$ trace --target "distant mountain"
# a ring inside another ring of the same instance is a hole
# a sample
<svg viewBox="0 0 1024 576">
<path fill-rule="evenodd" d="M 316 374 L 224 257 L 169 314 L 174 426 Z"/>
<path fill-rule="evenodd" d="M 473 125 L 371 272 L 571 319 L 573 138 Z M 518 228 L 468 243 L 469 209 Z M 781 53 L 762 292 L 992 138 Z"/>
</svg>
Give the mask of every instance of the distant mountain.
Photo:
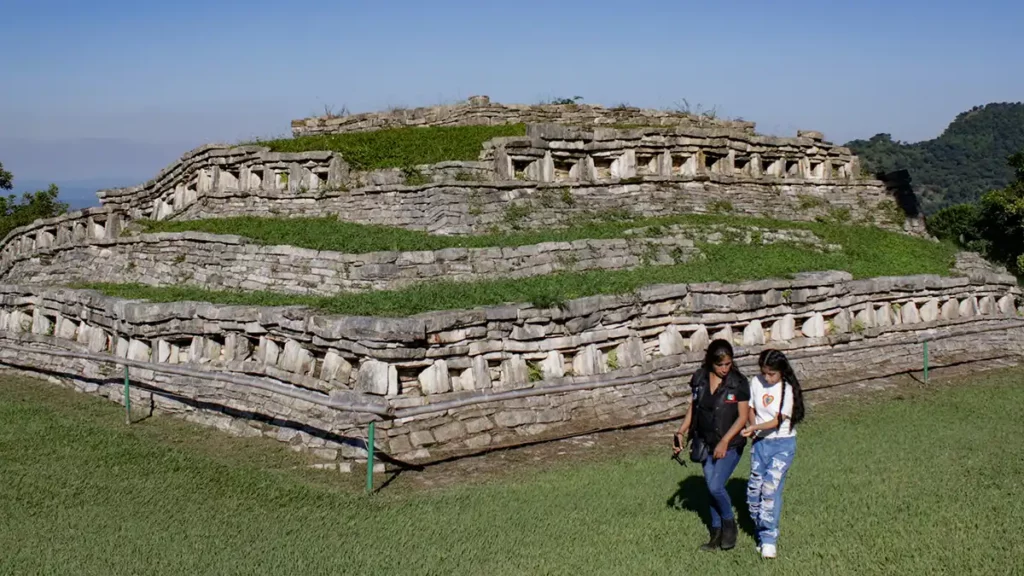
<svg viewBox="0 0 1024 576">
<path fill-rule="evenodd" d="M 1024 103 L 990 103 L 959 114 L 941 135 L 934 139 L 910 144 L 892 140 L 891 134 L 878 134 L 868 140 L 855 140 L 846 144 L 862 159 L 866 168 L 873 172 L 908 169 L 925 213 L 930 214 L 946 206 L 976 201 L 984 192 L 1005 187 L 1015 178 L 1007 163 L 1007 158 L 1010 154 L 1024 150 Z"/>
</svg>

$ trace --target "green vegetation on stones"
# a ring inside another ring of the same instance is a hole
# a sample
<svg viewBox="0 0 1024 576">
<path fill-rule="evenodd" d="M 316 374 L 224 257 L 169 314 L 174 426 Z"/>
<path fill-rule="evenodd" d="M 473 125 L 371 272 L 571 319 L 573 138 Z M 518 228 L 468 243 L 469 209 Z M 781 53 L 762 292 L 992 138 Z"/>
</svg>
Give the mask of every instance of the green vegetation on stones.
<svg viewBox="0 0 1024 576">
<path fill-rule="evenodd" d="M 734 206 L 730 201 L 724 200 L 717 200 L 710 203 L 709 202 L 708 209 L 711 214 L 726 214 L 734 212 Z"/>
<path fill-rule="evenodd" d="M 527 133 L 524 124 L 513 125 L 399 128 L 369 132 L 327 135 L 312 135 L 269 140 L 260 140 L 247 143 L 269 147 L 274 152 L 334 151 L 341 153 L 350 166 L 358 170 L 371 170 L 389 168 L 397 168 L 450 161 L 473 161 L 478 159 L 485 141 L 498 137 L 523 136 Z"/>
<path fill-rule="evenodd" d="M 631 270 L 568 272 L 535 277 L 468 282 L 440 281 L 430 282 L 395 291 L 379 291 L 319 297 L 263 292 L 210 291 L 181 286 L 157 287 L 137 285 L 84 284 L 77 287 L 97 289 L 112 296 L 165 302 L 187 300 L 266 306 L 304 305 L 332 313 L 358 315 L 401 316 L 442 309 L 457 309 L 506 303 L 527 302 L 548 306 L 576 298 L 599 294 L 629 294 L 646 285 L 665 283 L 732 282 L 769 278 L 783 278 L 802 271 L 845 270 L 857 278 L 921 274 L 949 275 L 956 249 L 952 244 L 935 242 L 869 227 L 833 226 L 804 223 L 785 223 L 794 228 L 810 229 L 827 243 L 842 245 L 842 251 L 823 253 L 804 246 L 781 243 L 764 246 L 724 244 L 698 246 L 707 257 L 676 265 L 643 267 Z M 581 231 L 556 231 L 552 230 L 525 235 L 491 236 L 504 242 L 522 243 L 526 236 L 530 242 L 570 238 Z M 612 237 L 618 223 L 606 223 L 589 229 Z M 743 219 L 761 227 L 770 227 L 774 223 L 753 219 Z M 482 238 L 463 238 L 467 242 L 479 242 Z M 691 215 L 679 221 L 694 221 Z M 730 223 L 737 224 L 741 221 L 731 217 Z"/>
</svg>

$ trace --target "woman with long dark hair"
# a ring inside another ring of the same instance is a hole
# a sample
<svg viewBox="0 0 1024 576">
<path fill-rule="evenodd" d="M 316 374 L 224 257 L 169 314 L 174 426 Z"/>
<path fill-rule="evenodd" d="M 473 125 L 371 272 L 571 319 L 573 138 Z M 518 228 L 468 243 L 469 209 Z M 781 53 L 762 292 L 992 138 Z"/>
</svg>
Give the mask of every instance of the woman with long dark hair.
<svg viewBox="0 0 1024 576">
<path fill-rule="evenodd" d="M 759 357 L 760 375 L 751 379 L 750 423 L 742 432 L 742 436 L 753 438 L 751 454 L 751 470 L 748 483 L 747 501 L 751 516 L 757 530 L 758 549 L 764 558 L 776 558 L 784 481 L 793 462 L 796 450 L 796 425 L 803 420 L 805 413 L 802 391 L 798 380 L 786 356 L 778 350 L 764 350 Z"/>
<path fill-rule="evenodd" d="M 727 340 L 714 340 L 707 349 L 703 365 L 691 376 L 691 403 L 676 436 L 678 440 L 686 438 L 691 445 L 691 459 L 702 463 L 704 476 L 711 498 L 710 540 L 700 550 L 731 549 L 736 545 L 737 527 L 730 497 L 726 489 L 726 483 L 739 462 L 746 440 L 740 433 L 748 419 L 750 394 L 748 381 L 733 364 L 733 348 Z M 685 442 L 677 441 L 674 450 L 678 454 Z"/>
</svg>

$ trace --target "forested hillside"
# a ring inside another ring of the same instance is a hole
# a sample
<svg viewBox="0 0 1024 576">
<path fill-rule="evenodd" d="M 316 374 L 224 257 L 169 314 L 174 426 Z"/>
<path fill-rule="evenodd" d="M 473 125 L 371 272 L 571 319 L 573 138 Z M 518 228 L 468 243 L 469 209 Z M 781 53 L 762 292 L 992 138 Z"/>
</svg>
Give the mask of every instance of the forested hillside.
<svg viewBox="0 0 1024 576">
<path fill-rule="evenodd" d="M 946 206 L 977 201 L 984 192 L 1004 188 L 1014 180 L 1014 173 L 1007 163 L 1008 157 L 1024 148 L 1024 103 L 991 103 L 960 114 L 938 138 L 911 144 L 892 140 L 891 134 L 878 134 L 868 140 L 855 140 L 846 144 L 862 159 L 866 168 L 872 172 L 909 169 L 924 212 L 929 215 Z"/>
</svg>

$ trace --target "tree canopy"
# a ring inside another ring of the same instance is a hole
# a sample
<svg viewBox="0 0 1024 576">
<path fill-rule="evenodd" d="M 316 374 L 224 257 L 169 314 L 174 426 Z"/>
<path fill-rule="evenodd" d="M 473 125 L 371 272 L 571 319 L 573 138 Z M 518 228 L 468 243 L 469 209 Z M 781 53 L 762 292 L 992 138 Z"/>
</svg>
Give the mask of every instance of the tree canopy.
<svg viewBox="0 0 1024 576">
<path fill-rule="evenodd" d="M 1008 156 L 1024 148 L 1024 103 L 994 103 L 983 106 L 977 106 L 959 115 L 938 138 L 911 144 L 893 140 L 889 133 L 878 134 L 867 140 L 855 140 L 845 144 L 858 155 L 869 172 L 889 172 L 901 169 L 909 171 L 924 212 L 930 215 L 943 208 L 958 204 L 975 202 L 989 191 L 1006 187 L 1014 180 L 1013 170 L 1004 162 Z"/>
<path fill-rule="evenodd" d="M 20 199 L 14 195 L 0 198 L 0 238 L 4 237 L 13 229 L 29 224 L 37 219 L 53 217 L 66 213 L 69 205 L 58 200 L 59 188 L 52 183 L 48 189 L 23 194 Z M 0 189 L 9 190 L 13 189 L 13 175 L 4 169 L 0 162 Z"/>
<path fill-rule="evenodd" d="M 1024 276 L 1024 149 L 1008 157 L 1007 165 L 1015 180 L 1004 188 L 988 192 L 976 203 L 958 205 L 942 209 L 928 220 L 928 229 L 935 237 L 954 241 L 968 249 L 980 252 L 990 259 L 1004 265 L 1020 278 Z"/>
</svg>

